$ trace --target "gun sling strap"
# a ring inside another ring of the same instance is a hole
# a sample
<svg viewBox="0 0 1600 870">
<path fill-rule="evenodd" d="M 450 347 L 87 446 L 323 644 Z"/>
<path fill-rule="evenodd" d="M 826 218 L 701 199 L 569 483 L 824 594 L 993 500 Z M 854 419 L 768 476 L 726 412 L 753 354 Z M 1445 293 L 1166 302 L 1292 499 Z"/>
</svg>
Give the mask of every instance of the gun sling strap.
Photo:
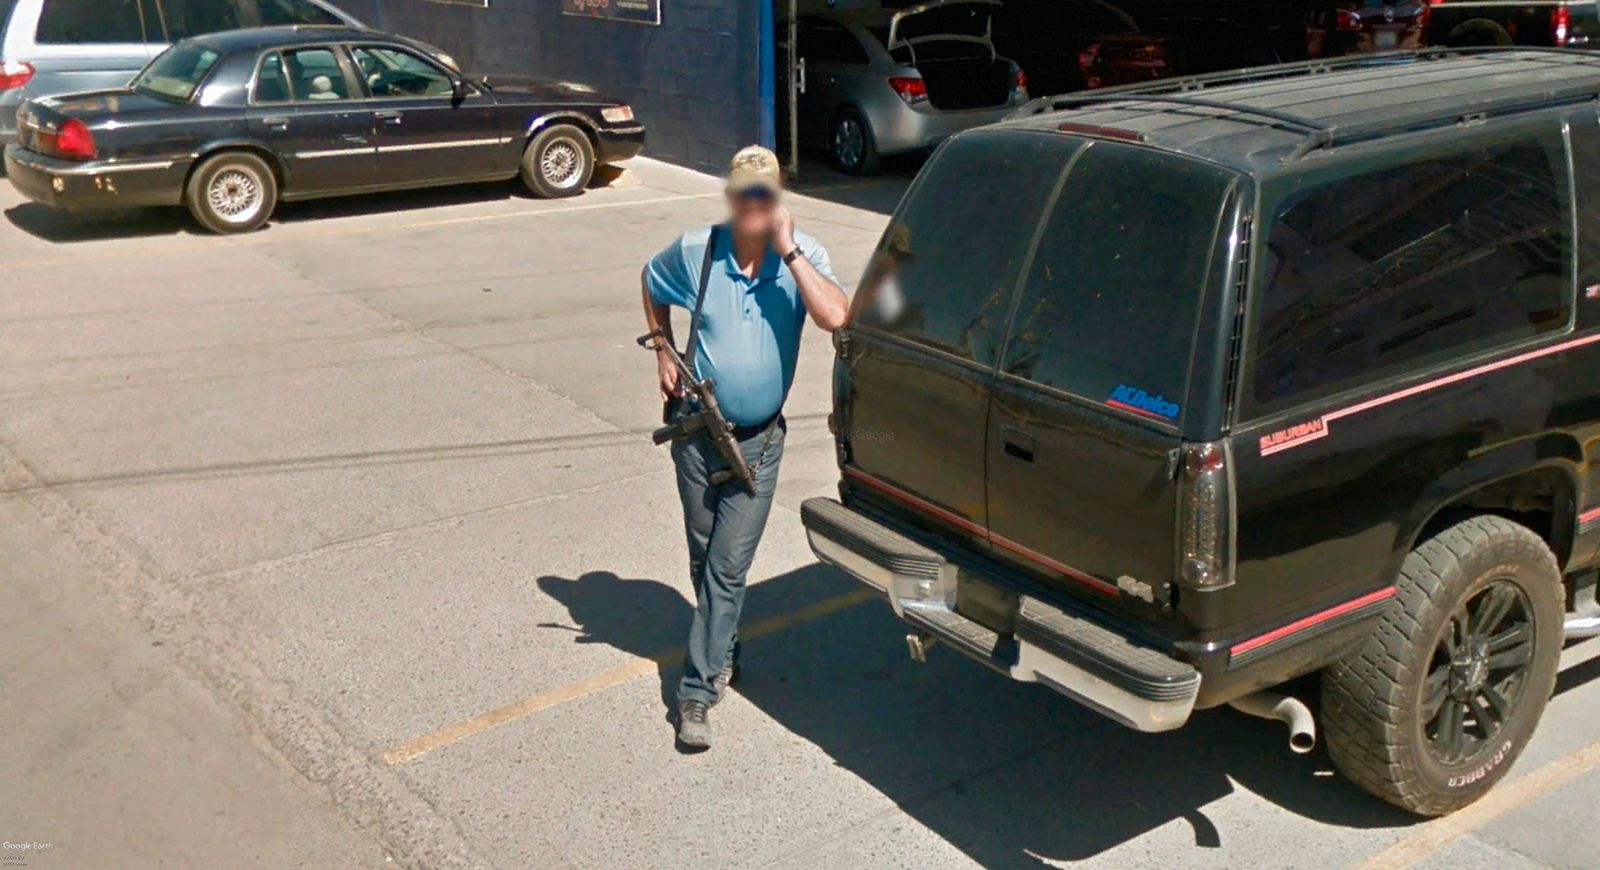
<svg viewBox="0 0 1600 870">
<path fill-rule="evenodd" d="M 696 301 L 690 317 L 690 325 L 688 337 L 683 356 L 691 370 L 695 370 L 697 349 L 702 312 L 707 292 L 710 273 L 715 261 L 715 253 L 721 230 L 720 224 L 711 226 L 707 241 L 698 286 Z"/>
</svg>

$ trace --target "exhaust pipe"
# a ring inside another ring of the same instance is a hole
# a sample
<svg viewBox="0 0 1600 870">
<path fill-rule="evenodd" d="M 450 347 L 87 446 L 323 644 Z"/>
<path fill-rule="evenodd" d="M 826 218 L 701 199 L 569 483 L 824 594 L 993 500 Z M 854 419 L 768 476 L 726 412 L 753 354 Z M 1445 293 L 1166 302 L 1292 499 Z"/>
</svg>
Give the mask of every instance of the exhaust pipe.
<svg viewBox="0 0 1600 870">
<path fill-rule="evenodd" d="M 1564 624 L 1565 637 L 1569 641 L 1578 640 L 1600 636 L 1600 616 L 1574 616 L 1567 619 Z"/>
<path fill-rule="evenodd" d="M 1284 722 L 1290 730 L 1289 747 L 1295 754 L 1305 754 L 1315 748 L 1317 740 L 1315 723 L 1310 709 L 1302 702 L 1292 697 L 1270 692 L 1259 692 L 1232 701 L 1229 706 L 1250 716 Z"/>
</svg>

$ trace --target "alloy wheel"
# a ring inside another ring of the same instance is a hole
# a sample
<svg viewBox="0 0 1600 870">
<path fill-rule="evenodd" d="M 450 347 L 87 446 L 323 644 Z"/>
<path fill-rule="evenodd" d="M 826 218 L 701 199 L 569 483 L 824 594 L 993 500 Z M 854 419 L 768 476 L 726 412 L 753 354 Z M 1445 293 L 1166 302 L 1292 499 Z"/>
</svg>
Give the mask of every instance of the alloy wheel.
<svg viewBox="0 0 1600 870">
<path fill-rule="evenodd" d="M 1523 694 L 1534 659 L 1534 610 L 1522 590 L 1508 579 L 1497 579 L 1466 601 L 1452 614 L 1433 653 L 1422 694 L 1422 718 L 1430 752 L 1438 763 L 1454 767 L 1492 752 Z"/>
<path fill-rule="evenodd" d="M 865 136 L 863 128 L 856 118 L 847 115 L 839 119 L 834 129 L 833 146 L 835 155 L 841 165 L 852 168 L 860 165 L 865 151 Z"/>
<path fill-rule="evenodd" d="M 263 186 L 262 181 L 254 171 L 244 167 L 230 166 L 213 177 L 207 189 L 207 201 L 213 213 L 220 219 L 230 224 L 243 224 L 253 219 L 264 205 Z"/>
</svg>

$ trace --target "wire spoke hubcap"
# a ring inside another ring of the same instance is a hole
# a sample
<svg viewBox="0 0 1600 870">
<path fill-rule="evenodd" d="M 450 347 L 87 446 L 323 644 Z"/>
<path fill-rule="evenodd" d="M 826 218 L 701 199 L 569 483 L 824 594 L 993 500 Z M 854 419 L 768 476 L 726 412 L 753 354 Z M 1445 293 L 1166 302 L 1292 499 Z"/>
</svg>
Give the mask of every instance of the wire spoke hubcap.
<svg viewBox="0 0 1600 870">
<path fill-rule="evenodd" d="M 260 178 L 253 172 L 245 168 L 231 167 L 217 174 L 212 180 L 207 190 L 207 200 L 213 212 L 222 219 L 230 223 L 243 223 L 255 217 L 263 206 L 263 186 Z"/>
<path fill-rule="evenodd" d="M 573 186 L 579 179 L 582 159 L 577 147 L 570 142 L 558 141 L 546 148 L 540 159 L 540 170 L 546 181 L 557 187 L 566 188 Z"/>
<path fill-rule="evenodd" d="M 1437 762 L 1452 766 L 1476 760 L 1477 756 L 1492 750 L 1522 694 L 1533 659 L 1533 609 L 1522 591 L 1512 582 L 1502 579 L 1492 582 L 1455 611 L 1435 649 L 1422 690 L 1422 711 L 1430 750 Z"/>
</svg>

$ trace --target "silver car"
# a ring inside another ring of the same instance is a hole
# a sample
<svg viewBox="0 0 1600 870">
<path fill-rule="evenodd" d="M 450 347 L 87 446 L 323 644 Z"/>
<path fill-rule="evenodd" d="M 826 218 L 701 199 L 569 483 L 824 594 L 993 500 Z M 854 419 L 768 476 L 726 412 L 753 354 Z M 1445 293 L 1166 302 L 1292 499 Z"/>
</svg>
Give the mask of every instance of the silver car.
<svg viewBox="0 0 1600 870">
<path fill-rule="evenodd" d="M 361 25 L 355 18 L 320 0 L 0 0 L 0 148 L 16 138 L 16 111 L 24 100 L 59 94 L 123 86 L 170 42 L 196 35 L 244 27 L 300 24 Z"/>
<path fill-rule="evenodd" d="M 930 149 L 955 132 L 1001 120 L 1028 99 L 1026 78 L 1016 63 L 995 53 L 989 21 L 1000 0 L 933 0 L 900 10 L 853 10 L 797 19 L 796 50 L 800 84 L 798 129 L 802 145 L 826 150 L 840 169 L 852 174 L 872 174 L 883 156 Z"/>
</svg>

